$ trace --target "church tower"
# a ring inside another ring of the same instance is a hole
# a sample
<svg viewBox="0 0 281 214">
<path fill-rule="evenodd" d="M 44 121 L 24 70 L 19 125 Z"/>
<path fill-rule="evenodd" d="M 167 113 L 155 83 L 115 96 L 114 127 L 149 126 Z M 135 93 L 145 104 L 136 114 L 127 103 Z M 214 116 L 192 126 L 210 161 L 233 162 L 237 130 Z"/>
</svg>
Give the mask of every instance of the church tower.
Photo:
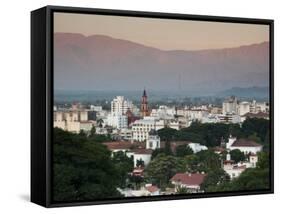
<svg viewBox="0 0 281 214">
<path fill-rule="evenodd" d="M 144 89 L 142 98 L 141 103 L 141 115 L 142 117 L 149 116 L 148 105 L 146 90 Z"/>
</svg>

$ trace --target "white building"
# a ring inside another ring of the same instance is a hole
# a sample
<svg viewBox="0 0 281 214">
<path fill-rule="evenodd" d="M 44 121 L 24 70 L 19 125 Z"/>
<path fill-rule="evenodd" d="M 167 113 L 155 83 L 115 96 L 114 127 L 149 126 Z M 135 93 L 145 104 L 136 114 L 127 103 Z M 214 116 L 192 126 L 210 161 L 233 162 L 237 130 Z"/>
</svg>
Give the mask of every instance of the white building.
<svg viewBox="0 0 281 214">
<path fill-rule="evenodd" d="M 245 162 L 240 162 L 236 164 L 234 162 L 231 158 L 230 154 L 228 153 L 224 162 L 223 167 L 224 171 L 230 176 L 230 179 L 236 178 L 240 176 L 240 174 L 246 170 L 248 168 L 255 168 L 258 161 L 258 156 L 255 154 L 250 154 L 249 157 L 249 161 Z"/>
<path fill-rule="evenodd" d="M 150 163 L 152 154 L 152 150 L 150 149 L 134 149 L 129 151 L 128 150 L 127 155 L 130 156 L 128 157 L 133 156 L 134 163 L 134 167 L 137 167 L 137 164 L 139 160 L 143 161 L 144 162 L 144 166 L 146 166 Z"/>
<path fill-rule="evenodd" d="M 112 100 L 111 103 L 111 114 L 114 115 L 122 115 L 126 114 L 126 113 L 132 106 L 132 102 L 128 100 L 124 100 L 126 99 L 122 96 L 118 96 Z"/>
<path fill-rule="evenodd" d="M 118 129 L 124 129 L 128 128 L 128 119 L 127 115 L 125 115 L 112 113 L 107 116 L 107 120 L 106 120 L 108 125 Z"/>
<path fill-rule="evenodd" d="M 99 112 L 103 110 L 102 107 L 103 106 L 100 106 L 90 105 L 90 109 L 94 111 Z"/>
<path fill-rule="evenodd" d="M 148 139 L 146 141 L 146 148 L 149 149 L 156 150 L 154 149 L 160 148 L 160 138 L 155 130 L 151 130 L 149 133 Z"/>
<path fill-rule="evenodd" d="M 165 127 L 165 125 L 164 120 L 158 120 L 153 117 L 144 117 L 144 119 L 136 120 L 132 125 L 132 134 L 133 140 L 140 141 L 145 141 L 148 139 L 149 133 L 152 129 L 156 130 L 156 131 Z"/>
<path fill-rule="evenodd" d="M 86 132 L 88 132 L 92 129 L 93 123 L 94 122 L 88 121 L 88 115 L 87 111 L 82 110 L 78 110 L 72 111 L 73 110 L 69 111 L 55 111 L 54 114 L 54 122 L 53 126 L 70 132 L 79 133 L 81 129 L 82 130 Z"/>
<path fill-rule="evenodd" d="M 185 114 L 188 119 L 192 121 L 199 121 L 201 122 L 203 118 L 208 116 L 209 112 L 205 110 L 199 109 L 189 109 L 185 111 Z"/>
<path fill-rule="evenodd" d="M 239 105 L 239 107 L 238 112 L 240 116 L 246 115 L 245 114 L 250 112 L 250 103 L 245 101 L 244 102 L 240 102 Z"/>
<path fill-rule="evenodd" d="M 127 128 L 123 128 L 119 130 L 118 134 L 123 140 L 130 141 L 132 140 L 132 130 Z"/>
<path fill-rule="evenodd" d="M 150 196 L 155 196 L 160 195 L 160 189 L 158 187 L 151 184 L 146 184 L 146 185 L 142 187 L 138 190 L 126 189 L 123 190 L 119 188 L 118 189 L 119 192 L 126 197 L 133 197 Z"/>
<path fill-rule="evenodd" d="M 246 165 L 240 165 L 234 164 L 234 162 L 230 160 L 226 160 L 225 162 L 224 160 L 224 163 L 223 167 L 224 171 L 228 174 L 231 180 L 234 178 L 236 178 L 240 176 L 240 174 L 246 170 Z"/>
<path fill-rule="evenodd" d="M 178 120 L 171 120 L 168 122 L 168 126 L 173 129 L 179 130 L 180 128 L 180 124 Z"/>
<path fill-rule="evenodd" d="M 200 192 L 201 186 L 205 178 L 206 174 L 202 173 L 177 173 L 170 179 L 171 183 L 175 185 L 175 193 L 178 189 L 179 188 L 186 188 L 189 192 L 193 193 Z"/>
<path fill-rule="evenodd" d="M 231 97 L 227 99 L 223 102 L 222 111 L 222 112 L 224 115 L 229 114 L 238 114 L 238 101 L 236 97 L 235 96 L 231 96 Z"/>
<path fill-rule="evenodd" d="M 217 115 L 218 122 L 223 123 L 233 123 L 233 124 L 237 123 L 241 123 L 241 117 L 239 115 L 235 114 L 229 114 L 229 113 L 224 115 L 222 114 Z"/>
<path fill-rule="evenodd" d="M 193 153 L 197 153 L 203 150 L 207 150 L 209 149 L 205 146 L 198 143 L 189 143 L 188 146 L 192 149 Z"/>
<path fill-rule="evenodd" d="M 245 139 L 241 139 L 243 138 L 237 140 L 235 137 L 230 136 L 228 142 L 226 144 L 226 148 L 230 150 L 232 150 L 237 149 L 246 154 L 252 153 L 250 154 L 256 154 L 261 151 L 262 151 L 262 145 L 259 144 L 252 140 Z"/>
</svg>

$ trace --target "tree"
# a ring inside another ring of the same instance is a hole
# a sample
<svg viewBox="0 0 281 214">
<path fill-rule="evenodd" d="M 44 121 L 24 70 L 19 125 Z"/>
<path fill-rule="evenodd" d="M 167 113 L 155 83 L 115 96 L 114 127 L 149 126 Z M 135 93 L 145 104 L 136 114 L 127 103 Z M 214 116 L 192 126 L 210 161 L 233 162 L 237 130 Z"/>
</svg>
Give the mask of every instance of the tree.
<svg viewBox="0 0 281 214">
<path fill-rule="evenodd" d="M 207 192 L 212 191 L 213 186 L 216 186 L 226 182 L 229 182 L 230 178 L 228 174 L 222 169 L 217 169 L 213 171 L 209 171 L 209 172 L 204 180 L 203 185 L 202 183 L 201 188 Z"/>
<path fill-rule="evenodd" d="M 245 137 L 247 137 L 256 133 L 257 137 L 259 137 L 262 143 L 266 140 L 265 139 L 266 135 L 269 130 L 269 124 L 270 126 L 269 120 L 264 119 L 260 118 L 248 118 L 243 122 L 242 127 L 243 133 Z"/>
<path fill-rule="evenodd" d="M 153 150 L 151 158 L 152 160 L 160 154 L 171 155 L 172 155 L 172 153 L 170 149 L 160 148 L 156 148 L 158 149 Z"/>
<path fill-rule="evenodd" d="M 256 168 L 249 168 L 244 171 L 238 178 L 236 178 L 229 182 L 224 182 L 216 186 L 210 186 L 208 187 L 208 191 L 216 192 L 229 191 L 236 191 L 257 190 L 262 190 L 269 189 L 270 185 L 270 177 L 269 162 L 269 158 L 268 153 L 262 152 L 260 153 L 259 154 L 259 159 Z"/>
<path fill-rule="evenodd" d="M 183 172 L 184 168 L 184 167 L 177 157 L 172 156 L 163 154 L 159 154 L 151 161 L 145 170 L 145 175 L 146 179 L 154 180 L 158 186 L 162 189 L 166 187 L 169 182 L 170 178 L 179 172 Z"/>
<path fill-rule="evenodd" d="M 179 186 L 176 188 L 176 194 L 187 194 L 189 192 L 187 188 Z"/>
<path fill-rule="evenodd" d="M 89 136 L 89 140 L 93 142 L 100 143 L 105 142 L 112 141 L 112 139 L 110 135 L 94 134 L 92 135 L 91 133 Z"/>
<path fill-rule="evenodd" d="M 254 133 L 250 135 L 249 134 L 248 139 L 254 141 L 259 144 L 262 144 L 262 142 L 260 138 L 260 137 L 257 136 L 257 133 Z"/>
<path fill-rule="evenodd" d="M 258 155 L 258 159 L 257 168 L 260 169 L 268 169 L 270 165 L 269 160 L 270 162 L 269 153 L 265 152 L 260 152 Z"/>
<path fill-rule="evenodd" d="M 118 187 L 119 179 L 119 173 L 116 169 L 111 159 L 111 153 L 106 147 L 101 144 L 91 143 L 86 136 L 72 133 L 56 128 L 54 128 L 53 155 L 54 183 L 53 188 L 54 200 L 58 202 L 69 201 L 93 200 L 103 198 L 121 197 L 120 193 L 115 189 Z"/>
<path fill-rule="evenodd" d="M 89 137 L 94 137 L 96 133 L 96 129 L 93 125 L 90 131 Z"/>
<path fill-rule="evenodd" d="M 176 129 L 168 128 L 164 128 L 157 131 L 157 132 L 162 142 L 163 141 L 170 141 L 174 139 L 174 136 L 177 131 Z"/>
<path fill-rule="evenodd" d="M 185 156 L 183 159 L 184 164 L 183 164 L 185 168 L 185 171 L 193 173 L 200 171 L 201 171 L 200 166 L 200 161 L 197 155 L 196 154 L 192 154 L 192 155 Z"/>
<path fill-rule="evenodd" d="M 231 159 L 236 163 L 243 161 L 245 161 L 246 158 L 243 152 L 242 152 L 238 149 L 233 149 L 235 150 L 231 150 L 230 153 Z"/>
<path fill-rule="evenodd" d="M 130 182 L 128 186 L 132 187 L 134 189 L 140 189 L 141 185 L 144 181 L 144 178 L 140 176 L 136 176 L 132 175 L 130 177 L 129 175 L 129 180 Z"/>
<path fill-rule="evenodd" d="M 102 128 L 103 127 L 103 123 L 104 123 L 103 119 L 98 119 L 97 122 L 98 127 Z"/>
<path fill-rule="evenodd" d="M 138 167 L 144 167 L 144 165 L 145 165 L 143 160 L 142 159 L 138 159 L 140 160 L 137 160 L 136 165 Z"/>
<path fill-rule="evenodd" d="M 198 171 L 203 171 L 207 173 L 214 171 L 221 168 L 221 159 L 219 155 L 215 153 L 211 150 L 205 150 L 198 152 L 197 155 L 199 159 L 199 166 Z"/>
<path fill-rule="evenodd" d="M 193 150 L 187 145 L 180 145 L 176 147 L 176 156 L 179 157 L 184 157 L 184 156 L 193 154 Z"/>
<path fill-rule="evenodd" d="M 112 159 L 114 164 L 116 168 L 119 173 L 119 177 L 118 181 L 119 187 L 125 187 L 126 185 L 126 181 L 128 178 L 128 173 L 133 171 L 134 166 L 134 162 L 132 157 L 129 158 L 126 154 L 125 152 L 120 151 L 113 153 Z"/>
</svg>

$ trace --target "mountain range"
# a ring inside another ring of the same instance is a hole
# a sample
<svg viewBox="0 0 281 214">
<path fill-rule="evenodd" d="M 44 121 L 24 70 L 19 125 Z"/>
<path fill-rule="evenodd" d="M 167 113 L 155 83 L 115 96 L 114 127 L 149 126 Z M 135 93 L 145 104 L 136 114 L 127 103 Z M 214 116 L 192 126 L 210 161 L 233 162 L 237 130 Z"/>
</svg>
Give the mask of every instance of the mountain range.
<svg viewBox="0 0 281 214">
<path fill-rule="evenodd" d="M 259 86 L 267 87 L 269 84 L 269 43 L 265 42 L 232 48 L 203 50 L 163 50 L 126 40 L 118 39 L 103 35 L 99 35 L 85 36 L 81 34 L 65 33 L 54 33 L 54 79 L 55 89 L 72 90 L 141 90 L 145 87 L 152 90 L 177 91 L 185 91 L 190 94 L 197 93 L 201 95 L 215 93 L 235 87 L 248 87 Z"/>
</svg>

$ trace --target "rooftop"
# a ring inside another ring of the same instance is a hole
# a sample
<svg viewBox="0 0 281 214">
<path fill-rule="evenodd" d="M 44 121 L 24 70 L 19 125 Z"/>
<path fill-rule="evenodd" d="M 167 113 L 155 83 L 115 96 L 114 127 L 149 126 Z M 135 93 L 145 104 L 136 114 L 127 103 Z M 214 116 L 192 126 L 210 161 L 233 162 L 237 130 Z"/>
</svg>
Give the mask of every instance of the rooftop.
<svg viewBox="0 0 281 214">
<path fill-rule="evenodd" d="M 150 192 L 152 193 L 157 191 L 160 189 L 156 186 L 152 185 L 151 186 L 147 186 L 146 189 Z"/>
<path fill-rule="evenodd" d="M 245 139 L 241 138 L 241 139 L 235 141 L 231 146 L 232 147 L 260 147 L 261 145 L 252 140 Z"/>
<path fill-rule="evenodd" d="M 182 184 L 189 185 L 201 185 L 203 182 L 206 175 L 207 174 L 193 173 L 176 173 L 171 179 L 171 181 L 177 182 L 181 182 Z"/>
<path fill-rule="evenodd" d="M 108 146 L 106 147 L 110 150 L 129 150 L 135 148 L 144 148 L 144 143 L 134 142 L 133 143 L 128 141 L 113 141 L 111 142 L 104 142 L 103 145 Z"/>
</svg>

